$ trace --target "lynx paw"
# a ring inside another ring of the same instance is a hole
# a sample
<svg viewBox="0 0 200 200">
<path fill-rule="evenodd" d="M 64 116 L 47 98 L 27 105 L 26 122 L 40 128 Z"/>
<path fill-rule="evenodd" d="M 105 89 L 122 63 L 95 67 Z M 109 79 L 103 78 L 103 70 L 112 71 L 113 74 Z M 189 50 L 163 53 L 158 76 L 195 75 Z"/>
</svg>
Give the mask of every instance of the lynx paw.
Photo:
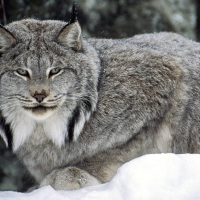
<svg viewBox="0 0 200 200">
<path fill-rule="evenodd" d="M 59 169 L 53 170 L 52 173 L 51 173 L 45 177 L 42 182 L 41 181 L 40 187 L 47 185 L 51 185 L 54 189 L 59 190 L 72 190 L 81 188 L 87 186 L 97 185 L 101 183 L 94 177 L 85 171 L 75 167 L 67 167 L 69 168 Z"/>
</svg>

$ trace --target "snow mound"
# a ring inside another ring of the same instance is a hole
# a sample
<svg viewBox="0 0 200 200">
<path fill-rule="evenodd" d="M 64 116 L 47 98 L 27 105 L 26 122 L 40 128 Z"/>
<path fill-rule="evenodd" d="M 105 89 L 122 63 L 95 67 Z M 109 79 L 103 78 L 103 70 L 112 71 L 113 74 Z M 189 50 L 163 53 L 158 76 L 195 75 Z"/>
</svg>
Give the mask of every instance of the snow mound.
<svg viewBox="0 0 200 200">
<path fill-rule="evenodd" d="M 184 154 L 180 155 L 170 154 L 154 154 L 150 155 L 146 155 L 131 161 L 123 165 L 118 171 L 117 175 L 108 183 L 72 191 L 56 191 L 49 186 L 38 189 L 30 193 L 21 193 L 8 191 L 6 192 L 0 192 L 0 200 L 66 200 L 133 200 L 195 200 L 200 199 L 200 155 L 194 154 Z"/>
</svg>

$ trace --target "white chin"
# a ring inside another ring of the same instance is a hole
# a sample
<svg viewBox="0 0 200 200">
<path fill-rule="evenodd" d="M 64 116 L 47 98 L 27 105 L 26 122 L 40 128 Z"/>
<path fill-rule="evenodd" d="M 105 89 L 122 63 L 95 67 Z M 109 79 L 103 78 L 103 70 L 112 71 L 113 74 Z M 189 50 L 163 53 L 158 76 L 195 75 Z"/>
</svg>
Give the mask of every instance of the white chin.
<svg viewBox="0 0 200 200">
<path fill-rule="evenodd" d="M 40 121 L 44 120 L 48 118 L 54 113 L 56 109 L 50 109 L 46 108 L 48 109 L 44 109 L 38 110 L 40 109 L 36 110 L 26 110 L 25 108 L 25 113 L 31 117 L 32 118 L 38 121 Z"/>
</svg>

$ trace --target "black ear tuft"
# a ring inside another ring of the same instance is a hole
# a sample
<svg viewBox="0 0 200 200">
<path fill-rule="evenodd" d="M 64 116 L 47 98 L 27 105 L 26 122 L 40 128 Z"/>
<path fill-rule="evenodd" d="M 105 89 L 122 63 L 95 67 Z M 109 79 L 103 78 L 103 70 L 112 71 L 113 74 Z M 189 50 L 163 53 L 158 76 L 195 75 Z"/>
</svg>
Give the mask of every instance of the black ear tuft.
<svg viewBox="0 0 200 200">
<path fill-rule="evenodd" d="M 72 8 L 71 15 L 69 22 L 69 24 L 76 22 L 77 22 L 77 12 L 78 14 L 76 4 L 74 1 Z"/>
<path fill-rule="evenodd" d="M 64 46 L 70 47 L 71 48 L 76 51 L 80 51 L 82 47 L 81 32 L 81 28 L 77 20 L 77 14 L 76 3 L 74 3 L 72 7 L 72 11 L 70 20 L 69 21 L 61 30 L 56 39 L 57 39 L 57 42 Z"/>
<path fill-rule="evenodd" d="M 70 20 L 69 21 L 62 29 L 57 37 L 57 42 L 64 46 L 70 47 L 71 48 L 76 51 L 80 51 L 82 47 L 81 32 L 81 28 L 77 20 L 77 14 L 76 3 L 74 3 L 72 7 L 72 11 Z"/>
</svg>

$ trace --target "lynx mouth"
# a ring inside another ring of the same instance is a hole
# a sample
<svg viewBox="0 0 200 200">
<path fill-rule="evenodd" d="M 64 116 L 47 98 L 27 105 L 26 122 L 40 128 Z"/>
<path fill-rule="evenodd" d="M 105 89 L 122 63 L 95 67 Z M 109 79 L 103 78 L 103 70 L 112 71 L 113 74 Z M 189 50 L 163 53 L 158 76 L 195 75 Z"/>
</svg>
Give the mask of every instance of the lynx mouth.
<svg viewBox="0 0 200 200">
<path fill-rule="evenodd" d="M 32 113 L 39 115 L 41 115 L 47 112 L 47 111 L 51 111 L 55 110 L 57 106 L 47 107 L 43 106 L 39 105 L 41 106 L 31 107 L 22 107 L 26 110 L 32 111 Z"/>
</svg>

